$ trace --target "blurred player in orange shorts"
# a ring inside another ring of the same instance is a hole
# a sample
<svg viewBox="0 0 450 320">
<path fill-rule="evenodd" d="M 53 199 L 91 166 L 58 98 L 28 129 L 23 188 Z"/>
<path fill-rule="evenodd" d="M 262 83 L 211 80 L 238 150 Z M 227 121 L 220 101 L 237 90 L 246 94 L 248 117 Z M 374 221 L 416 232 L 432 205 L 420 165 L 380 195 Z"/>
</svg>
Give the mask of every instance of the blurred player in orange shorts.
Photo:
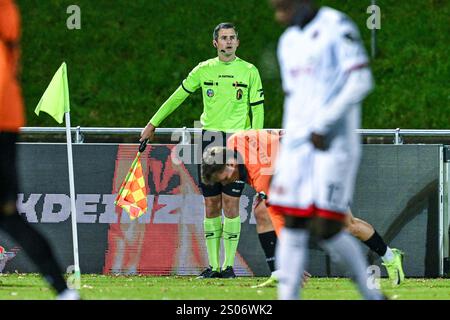
<svg viewBox="0 0 450 320">
<path fill-rule="evenodd" d="M 274 253 L 277 236 L 284 225 L 284 217 L 273 207 L 268 204 L 270 183 L 273 175 L 281 137 L 280 131 L 252 130 L 235 133 L 227 141 L 227 148 L 221 147 L 212 147 L 203 154 L 202 177 L 204 183 L 220 182 L 226 184 L 239 180 L 244 181 L 254 188 L 257 193 L 254 205 L 254 212 L 257 225 L 256 229 L 272 273 L 271 278 L 259 286 L 266 286 L 276 283 L 276 272 L 274 266 Z M 381 237 L 371 225 L 365 221 L 354 217 L 349 208 L 349 213 L 346 219 L 345 224 L 347 231 L 360 240 L 381 257 L 393 284 L 398 285 L 404 279 L 398 275 L 404 274 L 399 250 L 389 248 Z M 309 274 L 305 273 L 302 279 L 306 280 Z"/>
<path fill-rule="evenodd" d="M 18 189 L 18 180 L 16 160 L 16 143 L 18 139 L 20 127 L 24 125 L 25 121 L 23 104 L 20 85 L 18 80 L 19 70 L 20 44 L 20 16 L 19 11 L 13 0 L 0 0 L 0 229 L 10 235 L 36 265 L 48 283 L 57 293 L 57 299 L 64 300 L 77 300 L 81 297 L 75 289 L 69 289 L 63 276 L 63 272 L 46 238 L 25 220 L 17 211 L 16 205 Z M 0 269 L 13 255 L 2 253 L 0 259 Z"/>
</svg>

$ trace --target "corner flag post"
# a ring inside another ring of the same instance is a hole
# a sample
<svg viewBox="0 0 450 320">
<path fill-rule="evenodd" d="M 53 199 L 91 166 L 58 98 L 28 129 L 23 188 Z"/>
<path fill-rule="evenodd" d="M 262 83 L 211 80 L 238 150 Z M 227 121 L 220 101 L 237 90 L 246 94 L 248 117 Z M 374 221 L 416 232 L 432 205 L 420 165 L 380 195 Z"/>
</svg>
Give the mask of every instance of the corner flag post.
<svg viewBox="0 0 450 320">
<path fill-rule="evenodd" d="M 75 197 L 74 171 L 73 166 L 73 155 L 72 150 L 71 131 L 70 112 L 65 112 L 66 128 L 67 149 L 68 159 L 69 180 L 70 192 L 71 212 L 73 245 L 74 263 L 75 287 L 79 290 L 81 277 L 79 263 L 78 241 L 77 222 L 77 217 Z"/>
<path fill-rule="evenodd" d="M 74 258 L 74 265 L 75 287 L 79 290 L 81 276 L 79 264 L 78 242 L 77 223 L 77 218 L 75 198 L 76 194 L 75 193 L 73 161 L 70 116 L 70 104 L 66 63 L 64 61 L 53 77 L 37 106 L 35 112 L 38 116 L 40 111 L 44 111 L 54 118 L 59 124 L 62 124 L 64 116 L 66 121 L 66 130 L 67 148 L 68 160 L 69 180 L 71 207 L 72 229 L 73 250 Z"/>
</svg>

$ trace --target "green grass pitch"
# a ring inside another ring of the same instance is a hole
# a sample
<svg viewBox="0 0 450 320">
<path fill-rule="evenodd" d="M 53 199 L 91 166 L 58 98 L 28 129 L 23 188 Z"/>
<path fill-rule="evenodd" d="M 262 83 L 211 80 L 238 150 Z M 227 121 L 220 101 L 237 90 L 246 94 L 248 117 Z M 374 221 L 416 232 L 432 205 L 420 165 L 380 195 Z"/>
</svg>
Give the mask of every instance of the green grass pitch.
<svg viewBox="0 0 450 320">
<path fill-rule="evenodd" d="M 130 276 L 82 275 L 80 292 L 83 300 L 210 300 L 276 300 L 276 287 L 255 289 L 251 287 L 265 280 L 267 278 L 249 277 L 241 277 L 234 279 L 206 279 L 201 280 L 191 276 Z M 382 291 L 393 300 L 450 300 L 450 279 L 407 279 L 401 286 L 391 287 L 387 279 L 381 279 Z M 55 299 L 53 292 L 38 274 L 0 274 L 0 300 L 40 300 Z M 354 286 L 348 279 L 338 278 L 311 278 L 303 292 L 303 298 L 307 300 L 352 300 L 361 299 Z"/>
</svg>

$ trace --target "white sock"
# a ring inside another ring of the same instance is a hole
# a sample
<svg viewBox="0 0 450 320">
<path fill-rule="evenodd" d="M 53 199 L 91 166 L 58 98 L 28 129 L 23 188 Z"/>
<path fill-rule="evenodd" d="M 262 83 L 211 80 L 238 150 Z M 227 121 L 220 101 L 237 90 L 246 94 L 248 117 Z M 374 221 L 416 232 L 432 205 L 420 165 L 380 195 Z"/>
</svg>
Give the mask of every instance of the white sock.
<svg viewBox="0 0 450 320">
<path fill-rule="evenodd" d="M 276 256 L 276 266 L 278 282 L 278 299 L 283 300 L 295 300 L 300 298 L 301 281 L 307 258 L 309 231 L 301 229 L 283 228 L 277 241 Z"/>
<path fill-rule="evenodd" d="M 382 294 L 373 286 L 368 287 L 370 282 L 368 278 L 368 266 L 356 239 L 351 236 L 345 231 L 341 231 L 330 239 L 324 240 L 320 243 L 328 253 L 334 262 L 341 264 L 345 269 L 343 270 L 350 270 L 353 279 L 356 283 L 363 297 L 368 300 L 378 300 L 383 299 Z"/>
<path fill-rule="evenodd" d="M 385 254 L 381 257 L 384 263 L 385 262 L 390 262 L 394 260 L 395 256 L 393 252 L 389 246 L 387 246 L 387 249 Z"/>
</svg>

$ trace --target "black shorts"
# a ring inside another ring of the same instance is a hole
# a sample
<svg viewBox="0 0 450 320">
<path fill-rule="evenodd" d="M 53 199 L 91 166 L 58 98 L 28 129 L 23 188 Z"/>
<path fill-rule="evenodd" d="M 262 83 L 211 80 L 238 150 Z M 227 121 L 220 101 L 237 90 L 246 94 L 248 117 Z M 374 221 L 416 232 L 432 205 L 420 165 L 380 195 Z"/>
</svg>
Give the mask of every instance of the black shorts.
<svg viewBox="0 0 450 320">
<path fill-rule="evenodd" d="M 16 160 L 16 144 L 18 133 L 0 132 L 0 205 L 10 201 L 16 201 L 17 197 L 18 189 L 17 177 Z"/>
<path fill-rule="evenodd" d="M 242 181 L 235 182 L 225 185 L 218 183 L 211 185 L 207 185 L 202 183 L 201 176 L 201 166 L 200 164 L 198 170 L 199 186 L 204 197 L 210 197 L 220 195 L 223 193 L 233 197 L 240 197 L 245 186 L 245 183 Z M 201 151 L 203 156 L 203 153 L 207 148 L 215 146 L 226 146 L 227 138 L 233 134 L 217 131 L 212 131 L 202 130 L 202 137 L 201 141 L 202 145 Z"/>
</svg>

